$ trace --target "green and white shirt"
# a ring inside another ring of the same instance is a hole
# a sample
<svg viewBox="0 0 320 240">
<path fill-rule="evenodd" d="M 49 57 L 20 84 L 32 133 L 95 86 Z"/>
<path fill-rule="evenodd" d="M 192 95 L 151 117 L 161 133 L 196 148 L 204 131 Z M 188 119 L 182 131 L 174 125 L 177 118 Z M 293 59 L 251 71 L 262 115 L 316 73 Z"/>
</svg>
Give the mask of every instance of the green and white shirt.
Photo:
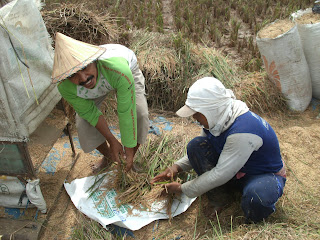
<svg viewBox="0 0 320 240">
<path fill-rule="evenodd" d="M 92 89 L 88 89 L 82 86 L 74 84 L 68 78 L 58 84 L 58 89 L 63 98 L 71 105 L 80 117 L 88 121 L 92 126 L 96 126 L 99 116 L 103 114 L 101 112 L 97 107 L 93 99 L 104 96 L 112 90 L 116 90 L 117 100 L 117 108 L 122 144 L 127 147 L 131 148 L 136 146 L 137 142 L 137 130 L 135 92 L 135 85 L 131 69 L 137 66 L 137 60 L 133 51 L 119 44 L 107 44 L 101 46 L 106 48 L 106 52 L 98 58 L 97 63 L 98 74 L 96 86 Z"/>
</svg>

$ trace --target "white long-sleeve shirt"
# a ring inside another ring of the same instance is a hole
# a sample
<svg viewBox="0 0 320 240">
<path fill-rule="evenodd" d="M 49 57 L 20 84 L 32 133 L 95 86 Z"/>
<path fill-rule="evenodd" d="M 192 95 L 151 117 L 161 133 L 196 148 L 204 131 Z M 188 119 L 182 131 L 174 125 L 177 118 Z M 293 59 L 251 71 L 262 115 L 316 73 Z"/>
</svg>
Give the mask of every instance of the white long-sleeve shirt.
<svg viewBox="0 0 320 240">
<path fill-rule="evenodd" d="M 257 135 L 249 133 L 239 133 L 230 135 L 227 139 L 222 152 L 215 167 L 209 171 L 204 173 L 200 176 L 192 180 L 182 184 L 181 188 L 183 193 L 191 198 L 199 196 L 208 191 L 224 184 L 233 178 L 245 164 L 249 158 L 253 151 L 257 151 L 263 144 L 262 138 Z M 187 171 L 192 169 L 187 154 L 175 163 L 181 167 L 183 171 Z M 201 136 L 205 136 L 204 132 Z"/>
</svg>

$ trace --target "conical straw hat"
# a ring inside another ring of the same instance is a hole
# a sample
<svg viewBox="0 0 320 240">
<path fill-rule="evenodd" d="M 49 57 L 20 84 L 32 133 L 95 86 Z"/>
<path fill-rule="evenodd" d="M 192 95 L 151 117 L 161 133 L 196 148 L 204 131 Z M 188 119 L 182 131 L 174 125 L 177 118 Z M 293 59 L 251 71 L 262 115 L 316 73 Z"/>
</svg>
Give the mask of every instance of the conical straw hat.
<svg viewBox="0 0 320 240">
<path fill-rule="evenodd" d="M 55 83 L 61 81 L 85 67 L 89 64 L 94 61 L 106 51 L 106 49 L 101 47 L 82 42 L 69 37 L 65 35 L 60 33 L 56 33 L 55 44 L 55 49 L 53 69 L 52 76 L 52 82 Z"/>
</svg>

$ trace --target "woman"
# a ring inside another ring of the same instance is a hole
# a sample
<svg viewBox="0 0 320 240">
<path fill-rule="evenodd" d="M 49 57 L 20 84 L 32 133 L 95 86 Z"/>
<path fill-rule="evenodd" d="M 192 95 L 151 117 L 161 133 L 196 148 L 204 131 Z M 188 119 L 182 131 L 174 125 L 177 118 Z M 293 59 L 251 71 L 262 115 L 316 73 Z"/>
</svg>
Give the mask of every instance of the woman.
<svg viewBox="0 0 320 240">
<path fill-rule="evenodd" d="M 180 159 L 172 166 L 154 178 L 151 183 L 170 179 L 180 172 L 194 169 L 199 176 L 195 179 L 182 184 L 174 182 L 165 185 L 168 193 L 183 193 L 190 197 L 196 197 L 206 193 L 215 210 L 218 211 L 230 203 L 232 193 L 236 190 L 242 192 L 241 206 L 248 221 L 258 222 L 266 218 L 275 211 L 275 204 L 282 194 L 286 179 L 284 166 L 277 137 L 271 126 L 263 119 L 256 114 L 250 111 L 245 103 L 236 99 L 232 91 L 225 88 L 220 81 L 212 77 L 207 77 L 196 81 L 189 89 L 185 105 L 177 111 L 177 115 L 184 117 L 192 116 L 203 126 L 202 134 L 189 142 L 187 148 L 187 155 Z"/>
</svg>

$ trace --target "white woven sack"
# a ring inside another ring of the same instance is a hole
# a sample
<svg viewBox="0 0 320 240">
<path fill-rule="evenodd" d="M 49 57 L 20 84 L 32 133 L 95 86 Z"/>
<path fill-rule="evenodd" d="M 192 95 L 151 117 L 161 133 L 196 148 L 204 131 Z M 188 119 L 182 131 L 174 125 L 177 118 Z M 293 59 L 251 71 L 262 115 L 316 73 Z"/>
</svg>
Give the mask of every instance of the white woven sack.
<svg viewBox="0 0 320 240">
<path fill-rule="evenodd" d="M 46 213 L 47 212 L 47 208 L 46 203 L 42 194 L 39 183 L 40 181 L 40 179 L 35 179 L 33 180 L 28 180 L 28 182 L 26 185 L 26 194 L 28 197 L 31 203 L 35 205 L 42 213 Z"/>
<path fill-rule="evenodd" d="M 311 80 L 308 66 L 305 58 L 296 24 L 294 27 L 285 33 L 280 35 L 275 38 L 259 38 L 259 32 L 257 35 L 256 41 L 264 63 L 266 71 L 270 80 L 277 86 L 287 99 L 287 103 L 290 109 L 297 111 L 304 111 L 308 106 L 312 97 L 312 93 Z"/>
<path fill-rule="evenodd" d="M 26 185 L 20 181 L 17 177 L 5 176 L 1 176 L 0 179 L 0 206 L 4 207 L 13 208 L 25 208 L 26 206 L 31 207 L 35 207 L 34 205 L 30 203 L 26 193 Z"/>
<path fill-rule="evenodd" d="M 297 22 L 298 31 L 301 39 L 302 45 L 304 52 L 309 68 L 311 78 L 312 86 L 312 94 L 314 98 L 320 99 L 320 22 L 312 24 L 300 24 Z M 293 19 L 294 21 L 305 14 L 313 12 L 311 8 L 304 10 L 300 10 L 292 14 Z"/>
</svg>

